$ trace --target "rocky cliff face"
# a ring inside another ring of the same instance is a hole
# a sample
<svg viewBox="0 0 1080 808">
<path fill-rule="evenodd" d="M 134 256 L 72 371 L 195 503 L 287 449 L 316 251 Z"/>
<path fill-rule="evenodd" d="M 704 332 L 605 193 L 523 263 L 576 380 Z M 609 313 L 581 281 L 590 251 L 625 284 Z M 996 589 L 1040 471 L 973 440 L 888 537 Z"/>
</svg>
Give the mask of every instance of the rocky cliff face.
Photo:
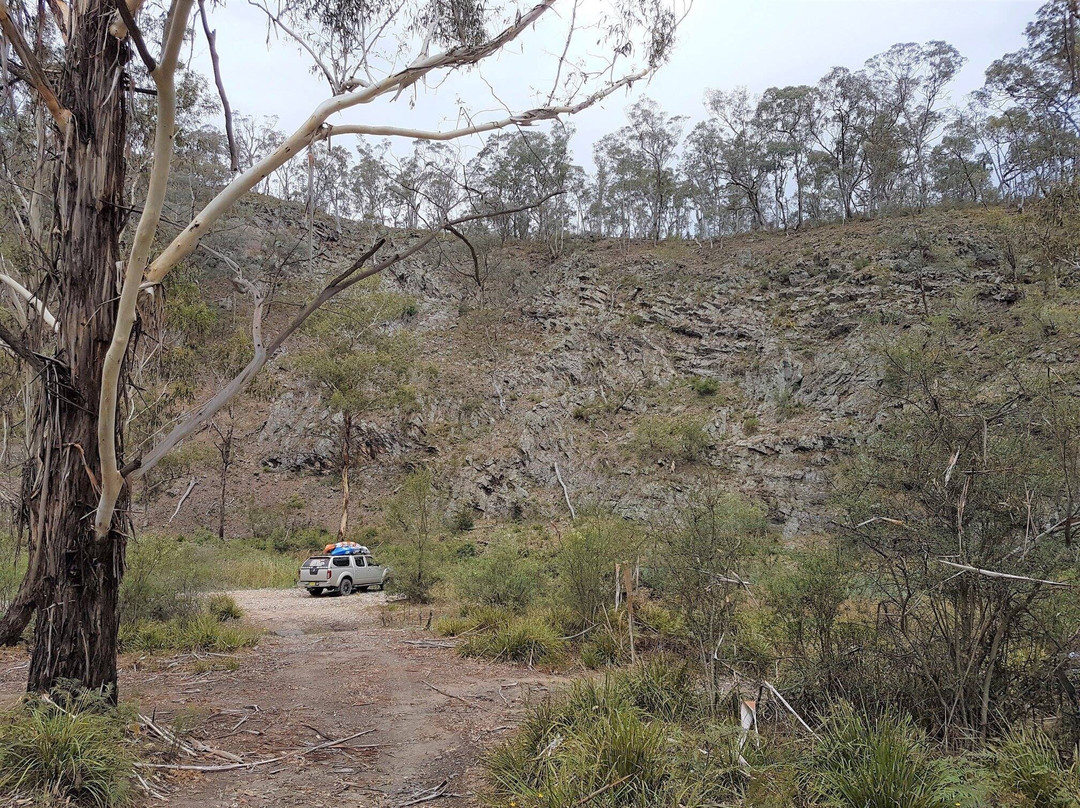
<svg viewBox="0 0 1080 808">
<path fill-rule="evenodd" d="M 357 424 L 354 440 L 363 454 L 361 508 L 372 512 L 403 471 L 422 463 L 433 465 L 455 508 L 473 508 L 478 516 L 565 516 L 567 495 L 576 506 L 600 501 L 640 517 L 708 475 L 764 504 L 786 539 L 824 529 L 831 468 L 842 455 L 873 431 L 881 408 L 876 344 L 968 293 L 1007 307 L 1020 293 L 1006 279 L 994 229 L 977 212 L 935 213 L 919 217 L 816 228 L 802 233 L 749 235 L 716 244 L 575 242 L 554 260 L 541 247 L 508 246 L 488 255 L 484 290 L 465 278 L 453 255 L 426 256 L 381 281 L 414 297 L 419 306 L 409 325 L 419 336 L 418 405 L 409 411 L 371 413 Z M 332 524 L 336 436 L 341 428 L 302 379 L 279 362 L 279 397 L 246 403 L 251 440 L 245 440 L 232 501 L 270 503 L 299 490 L 316 520 Z"/>
</svg>

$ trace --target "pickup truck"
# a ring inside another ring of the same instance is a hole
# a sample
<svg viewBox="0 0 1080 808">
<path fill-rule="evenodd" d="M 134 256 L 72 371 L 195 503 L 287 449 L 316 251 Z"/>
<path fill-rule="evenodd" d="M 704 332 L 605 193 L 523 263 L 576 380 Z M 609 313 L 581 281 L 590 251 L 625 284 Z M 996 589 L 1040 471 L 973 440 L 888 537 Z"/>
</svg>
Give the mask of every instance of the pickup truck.
<svg viewBox="0 0 1080 808">
<path fill-rule="evenodd" d="M 389 568 L 378 564 L 371 555 L 364 554 L 349 554 L 345 555 L 315 555 L 304 561 L 300 569 L 298 587 L 306 590 L 315 598 L 331 592 L 348 595 L 358 588 L 383 588 L 390 574 Z"/>
</svg>

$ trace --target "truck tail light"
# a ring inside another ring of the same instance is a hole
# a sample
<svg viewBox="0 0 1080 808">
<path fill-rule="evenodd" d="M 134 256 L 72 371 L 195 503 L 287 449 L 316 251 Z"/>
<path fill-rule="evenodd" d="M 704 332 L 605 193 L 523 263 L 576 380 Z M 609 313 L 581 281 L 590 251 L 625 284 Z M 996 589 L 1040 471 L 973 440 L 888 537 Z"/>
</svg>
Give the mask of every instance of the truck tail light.
<svg viewBox="0 0 1080 808">
<path fill-rule="evenodd" d="M 327 569 L 326 574 L 326 580 L 330 580 L 332 576 L 332 573 L 330 569 Z"/>
</svg>

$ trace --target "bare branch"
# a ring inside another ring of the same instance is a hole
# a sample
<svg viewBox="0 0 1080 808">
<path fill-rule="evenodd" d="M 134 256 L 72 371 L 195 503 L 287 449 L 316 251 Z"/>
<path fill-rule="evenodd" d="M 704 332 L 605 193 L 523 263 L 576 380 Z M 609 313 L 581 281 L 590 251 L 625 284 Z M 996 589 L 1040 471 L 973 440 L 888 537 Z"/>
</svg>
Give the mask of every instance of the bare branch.
<svg viewBox="0 0 1080 808">
<path fill-rule="evenodd" d="M 11 44 L 26 70 L 30 84 L 35 88 L 61 130 L 65 131 L 72 118 L 72 112 L 62 106 L 32 50 L 24 38 L 10 15 L 6 0 L 0 0 L 0 31 Z"/>
<path fill-rule="evenodd" d="M 316 140 L 329 117 L 346 109 L 369 103 L 386 94 L 407 88 L 435 69 L 453 69 L 477 63 L 514 40 L 551 8 L 556 0 L 544 0 L 495 37 L 477 46 L 453 48 L 423 59 L 369 87 L 330 98 L 319 104 L 307 120 L 272 153 L 255 164 L 235 179 L 207 204 L 151 264 L 145 278 L 148 285 L 158 285 L 171 269 L 193 251 L 204 232 L 240 198 L 272 172 L 287 162 Z"/>
<path fill-rule="evenodd" d="M 193 0 L 174 0 L 166 21 L 162 63 L 151 73 L 158 90 L 153 160 L 146 198 L 133 241 L 123 280 L 113 335 L 103 363 L 99 402 L 97 435 L 101 469 L 101 492 L 95 519 L 95 528 L 99 538 L 104 538 L 108 533 L 115 504 L 123 488 L 124 478 L 118 467 L 116 436 L 117 403 L 122 365 L 126 355 L 135 318 L 140 286 L 160 219 L 166 193 L 172 152 L 176 110 L 175 72 Z"/>
<path fill-rule="evenodd" d="M 1042 584 L 1054 587 L 1069 588 L 1075 588 L 1078 584 L 1073 584 L 1042 579 L 1037 579 L 1029 577 L 999 572 L 976 567 L 938 559 L 938 563 L 964 571 L 973 572 L 982 576 L 995 579 L 1002 579 L 1030 583 Z"/>
<path fill-rule="evenodd" d="M 316 52 L 307 42 L 304 37 L 300 36 L 284 23 L 279 16 L 275 15 L 263 4 L 254 0 L 248 0 L 249 4 L 263 11 L 274 26 L 280 29 L 297 43 L 308 53 L 327 80 L 333 93 L 337 94 L 343 91 L 336 81 L 332 73 Z"/>
<path fill-rule="evenodd" d="M 59 331 L 59 323 L 41 300 L 24 286 L 13 278 L 6 274 L 0 272 L 0 282 L 5 284 L 14 291 L 17 295 L 33 305 L 47 325 L 55 332 Z"/>
<path fill-rule="evenodd" d="M 23 340 L 0 323 L 0 342 L 7 346 L 11 353 L 24 361 L 38 372 L 45 370 L 45 363 L 43 359 L 32 351 Z"/>
<path fill-rule="evenodd" d="M 647 76 L 650 71 L 646 70 L 625 77 L 604 87 L 577 104 L 564 106 L 536 108 L 498 120 L 464 127 L 444 132 L 382 126 L 354 125 L 349 124 L 329 126 L 324 129 L 323 137 L 348 134 L 399 137 L 436 141 L 447 141 L 467 136 L 516 126 L 523 127 L 530 126 L 540 122 L 578 113 L 597 103 L 623 87 L 629 87 L 635 82 Z"/>
<path fill-rule="evenodd" d="M 239 152 L 234 132 L 232 110 L 225 89 L 220 70 L 219 56 L 216 47 L 216 32 L 210 30 L 205 8 L 204 0 L 198 0 L 203 30 L 206 37 L 209 49 L 214 77 L 220 99 L 222 103 L 227 140 L 229 148 L 231 171 L 239 172 Z M 123 0 L 117 0 L 122 4 Z"/>
<path fill-rule="evenodd" d="M 127 34 L 131 37 L 140 56 L 149 73 L 153 74 L 157 66 L 147 47 L 144 39 L 136 23 L 131 10 L 127 4 L 127 0 L 115 0 L 115 4 L 126 29 Z"/>
</svg>

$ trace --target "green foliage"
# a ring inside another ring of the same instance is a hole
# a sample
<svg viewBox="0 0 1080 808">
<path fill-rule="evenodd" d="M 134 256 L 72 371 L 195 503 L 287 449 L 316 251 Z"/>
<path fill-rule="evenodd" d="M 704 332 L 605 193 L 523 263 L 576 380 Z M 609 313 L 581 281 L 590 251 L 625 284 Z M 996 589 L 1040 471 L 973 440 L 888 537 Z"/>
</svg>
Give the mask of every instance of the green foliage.
<svg viewBox="0 0 1080 808">
<path fill-rule="evenodd" d="M 470 635 L 458 648 L 460 655 L 494 660 L 525 663 L 530 666 L 537 663 L 557 663 L 562 657 L 566 648 L 566 642 L 557 636 L 553 628 L 541 616 L 527 615 L 498 622 L 490 630 Z"/>
<path fill-rule="evenodd" d="M 1073 396 L 1076 374 L 1064 367 L 1047 374 L 1043 357 L 1048 350 L 1072 350 L 1046 341 L 1033 350 L 1007 331 L 981 339 L 979 351 L 968 350 L 956 324 L 940 322 L 883 338 L 880 351 L 886 371 L 883 390 L 893 404 L 880 430 L 838 480 L 837 495 L 847 524 L 862 525 L 852 552 L 862 589 L 873 596 L 865 611 L 883 616 L 858 660 L 882 673 L 877 680 L 849 678 L 840 694 L 856 702 L 869 698 L 913 710 L 920 724 L 944 733 L 947 724 L 989 734 L 1031 712 L 1033 701 L 1050 712 L 1058 707 L 1044 683 L 1056 657 L 1053 649 L 1069 643 L 1072 633 L 1054 616 L 1059 609 L 1052 589 L 1001 584 L 1000 580 L 969 572 L 959 574 L 938 561 L 947 557 L 972 567 L 1039 579 L 1073 580 L 1076 574 L 1074 550 L 1063 526 L 1033 542 L 1032 526 L 1054 526 L 1071 506 L 1080 453 L 1080 411 Z M 956 705 L 944 714 L 931 703 Z"/>
<path fill-rule="evenodd" d="M 517 611 L 523 611 L 531 605 L 545 582 L 543 562 L 523 548 L 513 536 L 503 536 L 493 540 L 481 555 L 465 567 L 458 578 L 457 587 L 460 594 L 466 601 L 482 605 L 504 607 Z"/>
<path fill-rule="evenodd" d="M 396 495 L 387 502 L 385 509 L 386 524 L 392 540 L 383 552 L 388 555 L 394 572 L 387 585 L 388 591 L 404 595 L 411 603 L 426 603 L 430 601 L 432 587 L 442 578 L 445 565 L 444 527 L 441 508 L 430 471 L 423 470 L 412 473 L 407 477 Z"/>
<path fill-rule="evenodd" d="M 716 394 L 720 388 L 719 382 L 714 379 L 699 376 L 695 376 L 690 379 L 690 386 L 692 390 L 700 396 L 705 397 L 712 396 Z"/>
<path fill-rule="evenodd" d="M 821 738 L 804 764 L 800 779 L 804 789 L 828 805 L 838 808 L 952 808 L 957 805 L 971 805 L 963 798 L 964 785 L 955 765 L 933 757 L 925 738 L 908 719 L 886 714 L 875 720 L 856 714 L 850 707 L 844 706 L 837 709 L 826 721 Z"/>
<path fill-rule="evenodd" d="M 1071 770 L 1063 767 L 1058 749 L 1046 734 L 1036 729 L 1019 725 L 1010 729 L 1002 739 L 991 744 L 983 756 L 997 785 L 1008 795 L 1018 798 L 1016 804 L 1025 808 L 1077 808 L 1080 804 L 1080 770 L 1075 762 Z"/>
<path fill-rule="evenodd" d="M 130 800 L 135 758 L 124 736 L 124 721 L 98 694 L 56 692 L 50 700 L 29 696 L 17 706 L 0 714 L 0 792 L 10 798 L 31 796 L 43 802 L 111 808 L 128 804 Z"/>
<path fill-rule="evenodd" d="M 558 576 L 558 592 L 561 602 L 569 608 L 581 626 L 589 625 L 598 620 L 614 593 L 614 564 L 633 556 L 640 541 L 630 524 L 616 516 L 602 513 L 592 513 L 584 516 L 569 530 L 563 534 L 555 563 Z"/>
<path fill-rule="evenodd" d="M 711 440 L 705 429 L 707 418 L 682 414 L 681 416 L 651 416 L 638 420 L 628 446 L 641 460 L 670 463 L 689 463 L 703 459 L 711 447 Z"/>
<path fill-rule="evenodd" d="M 222 543 L 213 538 L 203 542 L 151 534 L 130 542 L 127 553 L 127 567 L 120 594 L 120 613 L 122 622 L 166 621 L 176 617 L 186 617 L 197 613 L 203 593 L 213 590 L 291 587 L 295 585 L 300 555 L 288 555 L 250 543 L 237 541 Z"/>
<path fill-rule="evenodd" d="M 211 595 L 207 602 L 207 609 L 210 614 L 220 622 L 226 622 L 232 620 L 238 620 L 243 616 L 243 612 L 233 597 L 225 593 L 219 593 Z"/>
<path fill-rule="evenodd" d="M 762 543 L 765 527 L 764 515 L 757 507 L 710 482 L 676 502 L 671 514 L 654 526 L 659 553 L 656 573 L 658 590 L 681 616 L 695 652 L 703 660 L 713 660 L 722 636 L 735 639 L 740 625 L 736 620 L 736 612 L 745 588 L 740 582 L 746 574 L 743 568 Z M 714 699 L 722 672 L 714 660 L 706 663 Z"/>
<path fill-rule="evenodd" d="M 851 660 L 841 660 L 837 643 L 837 623 L 842 605 L 849 596 L 854 574 L 850 564 L 840 560 L 837 549 L 826 547 L 790 553 L 788 562 L 771 571 L 764 581 L 765 598 L 770 610 L 769 621 L 778 634 L 776 643 L 805 677 L 830 681 L 840 674 L 838 668 L 851 665 Z M 802 671 L 808 665 L 812 670 Z"/>
<path fill-rule="evenodd" d="M 693 690 L 664 667 L 613 673 L 600 681 L 578 680 L 567 691 L 534 707 L 523 721 L 516 735 L 491 751 L 485 761 L 491 799 L 501 805 L 512 804 L 526 808 L 560 808 L 585 803 L 596 806 L 682 806 L 690 808 L 727 804 L 739 791 L 738 755 L 732 734 L 714 729 L 698 731 L 670 719 L 692 714 Z"/>
<path fill-rule="evenodd" d="M 206 554 L 195 544 L 171 537 L 149 535 L 130 542 L 127 552 L 127 566 L 120 594 L 120 610 L 121 622 L 126 623 L 154 620 L 158 621 L 189 616 L 198 611 L 200 594 L 209 586 L 210 568 L 206 561 Z"/>
<path fill-rule="evenodd" d="M 262 632 L 252 627 L 221 621 L 210 613 L 200 613 L 189 617 L 179 617 L 166 621 L 149 621 L 121 625 L 119 636 L 119 645 L 121 652 L 153 653 L 166 652 L 230 652 L 258 645 Z"/>
<path fill-rule="evenodd" d="M 317 346 L 299 359 L 302 368 L 320 390 L 327 405 L 334 411 L 349 415 L 360 414 L 376 408 L 407 404 L 412 398 L 407 382 L 415 352 L 414 340 L 408 333 L 390 326 L 406 317 L 414 304 L 408 296 L 380 290 L 375 280 L 361 285 L 353 294 L 337 298 L 333 311 L 322 311 L 311 318 L 306 328 Z"/>
<path fill-rule="evenodd" d="M 12 536 L 6 533 L 0 532 L 0 587 L 0 607 L 5 608 L 18 590 L 26 565 L 26 552 L 24 547 L 21 553 L 17 546 L 17 540 Z"/>
<path fill-rule="evenodd" d="M 456 637 L 483 630 L 491 630 L 496 626 L 509 621 L 513 616 L 511 612 L 501 607 L 483 606 L 464 609 L 460 615 L 443 617 L 435 622 L 434 630 L 442 636 Z"/>
</svg>

